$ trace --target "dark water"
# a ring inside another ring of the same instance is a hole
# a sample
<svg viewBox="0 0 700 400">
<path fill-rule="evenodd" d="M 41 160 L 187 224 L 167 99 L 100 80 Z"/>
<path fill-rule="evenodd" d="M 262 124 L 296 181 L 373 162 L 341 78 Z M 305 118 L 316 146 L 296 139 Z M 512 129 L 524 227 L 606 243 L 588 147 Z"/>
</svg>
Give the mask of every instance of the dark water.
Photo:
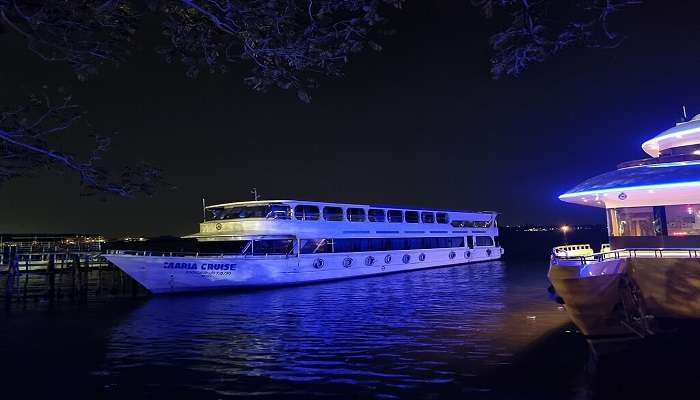
<svg viewBox="0 0 700 400">
<path fill-rule="evenodd" d="M 510 260 L 271 290 L 156 297 L 146 296 L 115 272 L 92 272 L 86 276 L 88 289 L 94 293 L 82 300 L 67 301 L 74 278 L 60 277 L 65 300 L 52 305 L 40 297 L 13 302 L 0 315 L 0 390 L 10 398 L 103 398 L 196 399 L 250 398 L 383 398 L 568 399 L 644 397 L 665 384 L 659 393 L 672 393 L 688 382 L 666 372 L 680 362 L 688 380 L 695 382 L 700 367 L 694 365 L 693 338 L 686 340 L 684 350 L 672 354 L 664 347 L 657 353 L 632 353 L 592 367 L 586 343 L 569 323 L 566 314 L 546 297 L 546 260 Z M 26 284 L 39 290 L 43 276 L 34 276 Z"/>
</svg>

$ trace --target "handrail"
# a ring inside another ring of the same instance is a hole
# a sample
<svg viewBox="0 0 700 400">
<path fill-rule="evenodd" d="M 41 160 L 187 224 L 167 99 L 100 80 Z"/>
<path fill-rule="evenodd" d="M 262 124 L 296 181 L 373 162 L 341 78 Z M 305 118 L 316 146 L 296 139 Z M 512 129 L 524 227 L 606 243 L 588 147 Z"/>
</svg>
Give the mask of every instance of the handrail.
<svg viewBox="0 0 700 400">
<path fill-rule="evenodd" d="M 698 251 L 700 248 L 626 248 L 590 254 L 582 256 L 568 256 L 555 253 L 554 248 L 551 254 L 552 260 L 563 260 L 580 261 L 582 265 L 592 262 L 601 262 L 609 259 L 632 258 L 630 259 L 639 258 L 700 258 Z"/>
<path fill-rule="evenodd" d="M 112 255 L 127 255 L 147 257 L 190 257 L 197 258 L 206 257 L 208 258 L 217 257 L 221 258 L 234 256 L 243 258 L 254 257 L 268 257 L 289 258 L 293 254 L 251 254 L 231 253 L 219 252 L 213 253 L 191 252 L 152 251 L 146 250 L 107 250 L 105 254 Z"/>
</svg>

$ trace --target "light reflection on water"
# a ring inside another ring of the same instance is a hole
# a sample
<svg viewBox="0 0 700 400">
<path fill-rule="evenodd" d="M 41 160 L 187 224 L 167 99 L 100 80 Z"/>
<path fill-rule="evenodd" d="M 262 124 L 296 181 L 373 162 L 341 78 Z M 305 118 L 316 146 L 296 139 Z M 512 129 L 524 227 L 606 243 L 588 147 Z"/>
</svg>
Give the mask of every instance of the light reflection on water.
<svg viewBox="0 0 700 400">
<path fill-rule="evenodd" d="M 566 315 L 545 296 L 544 266 L 491 262 L 305 286 L 250 292 L 155 297 L 130 313 L 110 331 L 106 339 L 105 360 L 93 372 L 113 394 L 126 394 L 138 387 L 153 395 L 168 395 L 176 389 L 206 397 L 249 395 L 300 397 L 315 395 L 394 397 L 442 395 L 471 393 L 498 398 L 498 385 L 483 377 L 514 362 L 518 353 L 553 329 L 559 329 L 568 322 Z"/>
</svg>

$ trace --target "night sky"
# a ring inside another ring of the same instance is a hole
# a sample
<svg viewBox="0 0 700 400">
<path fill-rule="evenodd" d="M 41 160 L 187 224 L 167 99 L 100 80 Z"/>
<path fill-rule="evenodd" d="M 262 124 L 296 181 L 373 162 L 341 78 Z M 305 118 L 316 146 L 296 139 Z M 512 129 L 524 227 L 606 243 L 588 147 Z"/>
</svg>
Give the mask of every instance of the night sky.
<svg viewBox="0 0 700 400">
<path fill-rule="evenodd" d="M 700 33 L 695 10 L 680 11 L 688 2 L 652 2 L 617 19 L 614 27 L 630 36 L 619 49 L 575 49 L 527 70 L 520 78 L 490 79 L 488 37 L 500 27 L 495 21 L 485 21 L 469 1 L 409 1 L 405 9 L 390 19 L 398 34 L 381 40 L 384 52 L 365 52 L 351 61 L 344 78 L 324 80 L 311 105 L 300 102 L 293 92 L 274 90 L 266 94 L 254 93 L 243 84 L 244 67 L 222 75 L 186 78 L 182 64 L 167 64 L 152 50 L 161 39 L 155 19 L 140 32 L 138 47 L 129 62 L 117 68 L 107 67 L 86 83 L 78 83 L 67 64 L 46 64 L 28 51 L 14 34 L 0 35 L 0 104 L 17 104 L 24 94 L 43 85 L 69 87 L 76 102 L 88 108 L 90 121 L 104 132 L 119 131 L 109 157 L 116 164 L 145 160 L 164 169 L 168 180 L 178 189 L 164 190 L 149 198 L 99 200 L 80 196 L 78 177 L 45 171 L 0 186 L 0 232 L 96 232 L 107 236 L 181 234 L 194 232 L 201 217 L 201 197 L 212 203 L 250 199 L 249 189 L 255 185 L 265 199 L 286 198 L 367 203 L 393 203 L 432 207 L 499 211 L 504 224 L 605 223 L 602 210 L 561 203 L 556 197 L 586 178 L 613 169 L 618 162 L 644 157 L 640 143 L 675 124 L 684 103 L 692 114 L 700 113 L 700 102 L 694 94 L 700 86 Z"/>
</svg>

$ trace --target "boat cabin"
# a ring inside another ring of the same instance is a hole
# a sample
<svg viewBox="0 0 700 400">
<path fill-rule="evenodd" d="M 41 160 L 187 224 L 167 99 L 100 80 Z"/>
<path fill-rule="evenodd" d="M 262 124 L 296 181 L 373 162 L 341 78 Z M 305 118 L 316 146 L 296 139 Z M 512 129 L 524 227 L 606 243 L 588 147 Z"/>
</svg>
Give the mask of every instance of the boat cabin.
<svg viewBox="0 0 700 400">
<path fill-rule="evenodd" d="M 699 115 L 668 130 L 645 142 L 641 147 L 651 158 L 623 163 L 615 170 L 589 179 L 558 197 L 567 202 L 605 208 L 611 249 L 632 248 L 700 248 L 700 119 Z"/>
<path fill-rule="evenodd" d="M 270 200 L 229 203 L 206 206 L 205 219 L 200 225 L 200 231 L 185 238 L 196 238 L 204 249 L 209 242 L 212 248 L 221 248 L 222 242 L 228 242 L 231 252 L 246 254 L 288 254 L 292 253 L 355 252 L 465 247 L 470 248 L 499 246 L 496 213 L 414 208 L 391 206 L 301 201 L 295 200 Z"/>
</svg>

